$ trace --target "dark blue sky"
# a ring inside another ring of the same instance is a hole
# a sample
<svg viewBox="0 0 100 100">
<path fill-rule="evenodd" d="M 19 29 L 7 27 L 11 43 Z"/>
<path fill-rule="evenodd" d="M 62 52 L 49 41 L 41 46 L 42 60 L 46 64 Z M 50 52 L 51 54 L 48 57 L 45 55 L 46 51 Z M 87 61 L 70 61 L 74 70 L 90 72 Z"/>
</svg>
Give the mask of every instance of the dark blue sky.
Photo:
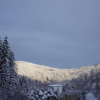
<svg viewBox="0 0 100 100">
<path fill-rule="evenodd" d="M 16 60 L 20 61 L 27 61 L 39 64 L 46 65 L 53 67 L 62 68 L 72 68 L 84 66 L 88 65 L 99 64 L 100 62 L 100 0 L 0 0 L 0 36 L 3 39 L 4 36 L 7 35 L 9 39 L 10 45 L 12 49 L 15 53 L 15 56 Z"/>
</svg>

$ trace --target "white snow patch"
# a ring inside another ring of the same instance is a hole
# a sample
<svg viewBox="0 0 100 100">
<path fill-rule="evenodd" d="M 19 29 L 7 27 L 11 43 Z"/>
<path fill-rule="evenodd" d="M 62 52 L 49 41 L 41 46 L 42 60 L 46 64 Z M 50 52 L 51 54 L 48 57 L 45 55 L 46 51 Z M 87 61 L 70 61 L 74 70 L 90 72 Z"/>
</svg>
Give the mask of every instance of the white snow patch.
<svg viewBox="0 0 100 100">
<path fill-rule="evenodd" d="M 88 93 L 86 96 L 86 100 L 96 100 L 98 99 L 94 97 L 93 93 Z"/>
</svg>

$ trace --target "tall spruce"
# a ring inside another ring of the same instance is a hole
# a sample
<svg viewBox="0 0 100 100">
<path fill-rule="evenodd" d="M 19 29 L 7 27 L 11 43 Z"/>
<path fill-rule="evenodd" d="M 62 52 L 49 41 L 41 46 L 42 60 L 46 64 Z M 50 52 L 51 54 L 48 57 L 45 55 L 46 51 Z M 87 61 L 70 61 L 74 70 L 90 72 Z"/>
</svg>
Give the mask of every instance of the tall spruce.
<svg viewBox="0 0 100 100">
<path fill-rule="evenodd" d="M 17 84 L 16 79 L 17 75 L 16 71 L 17 72 L 15 61 L 14 54 L 10 49 L 9 55 L 9 59 L 10 71 L 10 82 L 11 80 L 12 89 L 14 90 Z"/>
<path fill-rule="evenodd" d="M 2 76 L 3 72 L 2 63 L 2 41 L 0 37 L 0 89 L 2 89 Z"/>
<path fill-rule="evenodd" d="M 2 41 L 0 37 L 0 66 L 1 66 L 2 54 Z"/>
<path fill-rule="evenodd" d="M 2 76 L 3 74 L 2 81 L 2 89 L 4 89 L 6 84 L 7 84 L 6 81 L 7 83 L 8 75 L 7 77 L 8 72 L 7 72 L 9 67 L 9 63 L 8 59 L 9 53 L 9 47 L 7 39 L 7 38 L 6 36 L 3 42 L 2 55 L 2 65 L 3 71 Z"/>
<path fill-rule="evenodd" d="M 16 81 L 16 75 L 15 66 L 14 59 L 15 61 L 14 56 L 14 55 L 10 49 L 9 42 L 8 43 L 8 39 L 6 36 L 3 42 L 2 57 L 2 62 L 3 72 L 3 76 L 2 81 L 3 79 L 2 84 L 2 88 L 6 93 L 8 98 L 9 97 L 10 97 L 14 95 L 14 91 L 16 82 L 15 79 Z"/>
</svg>

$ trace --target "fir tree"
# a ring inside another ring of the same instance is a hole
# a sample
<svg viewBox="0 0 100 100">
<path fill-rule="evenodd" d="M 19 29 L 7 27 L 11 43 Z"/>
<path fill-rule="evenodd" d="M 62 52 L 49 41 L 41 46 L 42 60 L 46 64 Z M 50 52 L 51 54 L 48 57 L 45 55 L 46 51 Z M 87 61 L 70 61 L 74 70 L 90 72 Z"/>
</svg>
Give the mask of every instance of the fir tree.
<svg viewBox="0 0 100 100">
<path fill-rule="evenodd" d="M 15 61 L 14 54 L 11 50 L 9 54 L 10 55 L 9 58 L 10 71 L 10 78 L 12 89 L 13 90 L 15 90 L 17 84 L 16 79 L 17 75 L 16 71 L 17 72 Z"/>
<path fill-rule="evenodd" d="M 2 56 L 2 66 L 3 70 L 2 79 L 2 88 L 4 92 L 5 90 L 6 94 L 7 94 L 9 90 L 9 88 L 8 90 L 9 84 L 11 84 L 10 79 L 10 71 L 9 58 L 8 60 L 9 56 L 9 47 L 10 49 L 9 44 L 7 38 L 6 36 L 3 42 Z"/>
<path fill-rule="evenodd" d="M 2 54 L 2 41 L 0 37 L 0 66 L 1 66 Z"/>
<path fill-rule="evenodd" d="M 2 40 L 0 38 L 0 89 L 2 89 L 2 75 L 3 71 L 2 66 Z"/>
<path fill-rule="evenodd" d="M 2 89 L 4 89 L 5 81 L 6 81 L 5 78 L 6 72 L 5 74 L 6 70 L 5 72 L 7 65 L 6 65 L 8 61 L 7 57 L 8 59 L 8 50 L 9 46 L 8 48 L 8 42 L 6 37 L 3 43 L 2 54 L 2 60 L 1 64 L 2 64 L 3 71 L 2 76 L 3 74 L 2 83 Z"/>
<path fill-rule="evenodd" d="M 7 37 L 6 36 L 3 42 L 2 57 L 2 63 L 3 73 L 2 84 L 2 88 L 6 93 L 8 98 L 9 97 L 14 95 L 14 91 L 16 82 L 16 75 L 15 66 L 14 59 L 15 61 L 14 56 L 14 55 L 10 49 Z"/>
</svg>

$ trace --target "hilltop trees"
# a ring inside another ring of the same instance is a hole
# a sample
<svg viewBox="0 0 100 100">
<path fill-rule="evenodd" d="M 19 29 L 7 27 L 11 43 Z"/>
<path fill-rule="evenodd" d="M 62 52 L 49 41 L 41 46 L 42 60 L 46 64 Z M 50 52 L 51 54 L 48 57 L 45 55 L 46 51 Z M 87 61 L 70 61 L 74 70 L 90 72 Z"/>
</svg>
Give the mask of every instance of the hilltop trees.
<svg viewBox="0 0 100 100">
<path fill-rule="evenodd" d="M 0 39 L 0 89 L 5 93 L 7 97 L 5 98 L 13 97 L 14 95 L 14 90 L 16 86 L 16 79 L 17 73 L 16 75 L 15 65 L 14 60 L 15 62 L 14 55 L 14 54 L 10 49 L 9 43 L 7 37 L 5 37 L 3 43 L 2 42 Z"/>
</svg>

